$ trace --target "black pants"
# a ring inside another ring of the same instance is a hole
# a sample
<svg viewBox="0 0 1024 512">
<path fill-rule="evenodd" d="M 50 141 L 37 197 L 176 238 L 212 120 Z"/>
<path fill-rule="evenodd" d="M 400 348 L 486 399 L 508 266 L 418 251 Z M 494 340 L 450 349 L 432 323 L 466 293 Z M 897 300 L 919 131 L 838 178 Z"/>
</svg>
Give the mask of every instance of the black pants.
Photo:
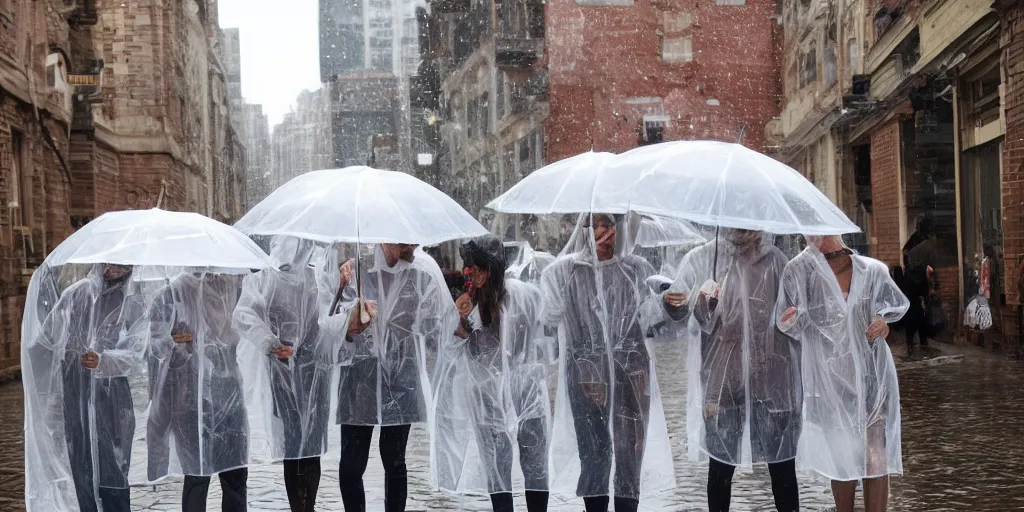
<svg viewBox="0 0 1024 512">
<path fill-rule="evenodd" d="M 911 351 L 914 345 L 913 341 L 916 335 L 922 348 L 928 346 L 927 334 L 928 332 L 928 319 L 924 310 L 921 305 L 922 297 L 914 297 L 910 299 L 911 305 L 908 309 L 907 313 L 903 319 L 903 325 L 908 351 Z"/>
<path fill-rule="evenodd" d="M 365 512 L 365 494 L 362 478 L 367 465 L 374 426 L 341 425 L 341 460 L 339 466 L 339 484 L 343 502 L 346 512 Z M 407 471 L 405 459 L 406 449 L 411 425 L 398 425 L 396 426 L 382 426 L 379 442 L 379 449 L 385 472 L 385 512 L 404 512 L 407 498 Z"/>
<path fill-rule="evenodd" d="M 584 497 L 585 512 L 608 512 L 610 500 L 608 496 L 599 496 L 595 497 Z M 614 512 L 637 512 L 639 504 L 639 500 L 630 498 L 615 497 L 614 500 Z"/>
<path fill-rule="evenodd" d="M 768 465 L 776 509 L 780 512 L 791 512 L 799 510 L 799 491 L 795 467 L 795 458 Z M 728 512 L 730 508 L 732 478 L 736 467 L 710 458 L 707 488 L 709 512 Z"/>
<path fill-rule="evenodd" d="M 321 473 L 320 457 L 311 457 L 302 459 L 284 460 L 284 479 L 291 512 L 313 512 L 317 495 Z"/>
<path fill-rule="evenodd" d="M 520 454 L 520 465 L 524 475 L 526 490 L 546 490 L 548 485 L 547 456 L 547 436 L 544 418 L 531 418 L 520 423 L 517 440 Z M 499 481 L 489 482 L 490 491 L 511 489 L 513 457 L 514 452 L 506 430 L 491 431 L 481 428 L 476 429 L 482 459 L 493 461 Z"/>
<path fill-rule="evenodd" d="M 241 468 L 224 472 L 218 474 L 220 481 L 223 495 L 221 508 L 222 512 L 245 512 L 247 508 L 247 468 Z M 207 508 L 207 499 L 211 477 L 191 476 L 185 476 L 182 497 L 182 512 L 205 512 Z"/>
<path fill-rule="evenodd" d="M 527 490 L 525 494 L 528 512 L 543 512 L 547 510 L 549 494 L 547 491 L 531 491 Z M 492 493 L 490 497 L 492 504 L 493 512 L 515 512 L 512 493 L 508 492 Z"/>
</svg>

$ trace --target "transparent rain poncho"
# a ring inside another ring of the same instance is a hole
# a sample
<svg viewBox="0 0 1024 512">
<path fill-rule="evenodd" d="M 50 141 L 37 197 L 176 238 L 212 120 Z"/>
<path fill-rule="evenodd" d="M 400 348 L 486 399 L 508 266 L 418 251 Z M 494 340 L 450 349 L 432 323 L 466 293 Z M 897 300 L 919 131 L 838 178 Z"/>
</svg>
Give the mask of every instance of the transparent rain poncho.
<svg viewBox="0 0 1024 512">
<path fill-rule="evenodd" d="M 819 249 L 810 245 L 786 266 L 776 309 L 776 318 L 781 319 L 787 308 L 796 307 L 796 319 L 778 324 L 802 345 L 804 400 L 803 431 L 800 438 L 797 462 L 799 467 L 813 470 L 833 480 L 847 481 L 902 473 L 899 391 L 896 370 L 891 352 L 885 339 L 868 340 L 866 332 L 877 315 L 889 323 L 899 320 L 909 307 L 909 302 L 891 278 L 885 263 L 853 254 L 853 268 L 848 296 L 844 296 L 832 271 Z"/>
<path fill-rule="evenodd" d="M 357 304 L 356 282 L 348 283 L 344 292 L 344 299 L 334 315 L 329 315 L 338 287 L 337 272 L 330 272 L 320 288 L 320 326 L 332 340 L 341 340 L 338 358 L 340 375 L 336 421 L 344 425 L 377 425 L 388 426 L 427 422 L 431 404 L 431 395 L 427 373 L 426 347 L 436 347 L 456 330 L 458 315 L 440 269 L 435 261 L 421 249 L 416 249 L 412 263 L 401 259 L 390 267 L 380 246 L 375 246 L 371 262 L 360 260 L 358 280 L 362 289 L 361 298 L 376 303 L 376 315 L 362 333 L 347 337 L 350 313 Z"/>
<path fill-rule="evenodd" d="M 468 319 L 474 330 L 467 339 L 450 335 L 440 352 L 434 378 L 435 410 L 432 432 L 431 462 L 436 487 L 452 492 L 513 492 L 512 473 L 521 469 L 526 491 L 548 491 L 547 441 L 550 410 L 547 377 L 550 366 L 547 361 L 548 350 L 540 344 L 546 341 L 540 334 L 541 294 L 535 286 L 510 278 L 505 280 L 505 297 L 501 305 L 500 326 L 496 329 L 481 325 L 479 306 L 475 306 Z"/>
<path fill-rule="evenodd" d="M 689 252 L 680 264 L 677 279 L 667 292 L 684 294 L 686 301 L 680 309 L 665 305 L 670 317 L 687 321 L 687 444 L 690 457 L 694 459 L 709 457 L 728 464 L 748 466 L 755 463 L 773 463 L 792 459 L 796 456 L 801 414 L 800 353 L 798 344 L 775 327 L 774 310 L 780 280 L 787 260 L 766 235 L 723 228 L 718 238 Z"/>
<path fill-rule="evenodd" d="M 330 410 L 336 394 L 331 392 L 332 362 L 332 347 L 341 342 L 321 335 L 319 322 L 317 262 L 312 259 L 317 245 L 311 241 L 278 235 L 269 239 L 270 254 L 281 266 L 276 270 L 265 270 L 245 277 L 240 298 L 234 313 L 234 323 L 247 347 L 243 360 L 252 364 L 252 368 L 246 368 L 247 387 L 253 394 L 250 403 L 259 404 L 255 408 L 257 424 L 252 424 L 253 444 L 261 438 L 266 440 L 272 460 L 318 457 L 326 453 Z M 280 346 L 292 347 L 293 355 L 283 360 L 270 351 Z"/>
<path fill-rule="evenodd" d="M 559 356 L 558 384 L 551 439 L 551 490 L 561 495 L 602 496 L 636 499 L 675 487 L 672 454 L 652 356 L 645 336 L 651 324 L 662 316 L 658 300 L 644 281 L 655 272 L 647 262 L 631 253 L 640 220 L 636 214 L 616 215 L 615 254 L 608 260 L 598 261 L 590 215 L 582 215 L 565 251 L 543 271 L 541 285 L 543 304 L 542 322 L 558 328 Z"/>
<path fill-rule="evenodd" d="M 542 271 L 555 259 L 553 255 L 546 252 L 536 250 L 527 242 L 523 241 L 505 242 L 507 268 L 506 275 L 527 283 L 538 285 Z"/>
<path fill-rule="evenodd" d="M 105 496 L 115 490 L 127 493 L 135 427 L 134 407 L 146 404 L 134 404 L 129 379 L 139 362 L 145 335 L 137 330 L 145 314 L 144 306 L 131 291 L 131 271 L 116 279 L 105 277 L 103 265 L 95 265 L 89 274 L 60 293 L 56 277 L 61 269 L 43 264 L 31 278 L 23 327 L 22 373 L 25 390 L 26 504 L 29 510 L 99 510 Z M 81 358 L 88 353 L 99 354 L 99 364 L 93 371 L 85 367 Z"/>
<path fill-rule="evenodd" d="M 241 339 L 232 320 L 241 289 L 242 276 L 187 271 L 172 279 L 157 295 L 149 309 L 149 342 L 147 359 L 150 401 L 146 426 L 148 453 L 146 480 L 155 481 L 170 475 L 208 476 L 247 465 L 249 457 L 249 440 L 245 385 L 238 363 L 237 353 Z"/>
</svg>

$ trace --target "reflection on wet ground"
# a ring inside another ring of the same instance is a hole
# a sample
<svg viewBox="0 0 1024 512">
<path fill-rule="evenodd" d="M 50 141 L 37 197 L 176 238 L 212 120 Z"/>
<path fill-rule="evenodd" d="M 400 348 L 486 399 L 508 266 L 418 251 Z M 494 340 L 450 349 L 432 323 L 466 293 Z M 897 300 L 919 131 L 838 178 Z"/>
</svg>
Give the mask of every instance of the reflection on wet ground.
<svg viewBox="0 0 1024 512">
<path fill-rule="evenodd" d="M 1024 442 L 1024 363 L 989 357 L 969 355 L 961 359 L 950 358 L 943 364 L 912 363 L 900 369 L 903 422 L 904 459 L 906 476 L 893 480 L 891 510 L 921 511 L 964 510 L 1007 510 L 1024 508 Z M 644 510 L 705 510 L 706 465 L 689 462 L 682 445 L 685 434 L 683 351 L 679 343 L 657 345 L 659 377 L 675 454 L 678 488 L 670 495 L 644 501 Z M 16 383 L 0 386 L 0 510 L 23 510 L 22 451 L 22 387 Z M 430 491 L 427 436 L 423 429 L 413 429 L 409 450 L 410 493 L 409 510 L 490 510 L 486 497 L 463 496 L 453 497 Z M 279 465 L 250 469 L 250 510 L 288 510 Z M 774 510 L 767 473 L 763 471 L 738 473 L 734 482 L 733 511 Z M 180 482 L 171 482 L 160 486 L 133 489 L 133 510 L 179 510 Z M 802 474 L 801 504 L 803 510 L 828 510 L 832 502 L 827 482 Z M 337 449 L 324 462 L 325 470 L 317 510 L 340 510 L 337 482 Z M 382 510 L 383 474 L 379 460 L 374 453 L 365 477 L 369 510 Z M 581 512 L 582 503 L 553 500 L 551 510 Z M 219 508 L 219 492 L 211 488 L 210 511 Z M 525 508 L 520 495 L 516 505 Z"/>
</svg>

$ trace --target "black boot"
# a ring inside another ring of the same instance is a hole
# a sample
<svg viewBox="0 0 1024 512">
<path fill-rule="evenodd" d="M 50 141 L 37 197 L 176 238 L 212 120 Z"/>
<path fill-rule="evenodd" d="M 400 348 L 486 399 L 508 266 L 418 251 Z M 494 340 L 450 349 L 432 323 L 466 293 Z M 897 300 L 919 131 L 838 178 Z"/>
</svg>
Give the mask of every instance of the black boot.
<svg viewBox="0 0 1024 512">
<path fill-rule="evenodd" d="M 624 498 L 616 497 L 614 500 L 614 512 L 638 512 L 639 500 L 628 498 Z"/>
<path fill-rule="evenodd" d="M 513 494 L 505 491 L 501 493 L 493 493 L 489 495 L 492 503 L 492 508 L 494 512 L 514 512 Z"/>
<path fill-rule="evenodd" d="M 584 497 L 585 511 L 588 512 L 608 512 L 609 500 L 609 496 L 599 496 L 595 497 Z"/>
<path fill-rule="evenodd" d="M 549 493 L 546 491 L 526 491 L 525 494 L 528 512 L 546 512 L 549 499 Z"/>
</svg>

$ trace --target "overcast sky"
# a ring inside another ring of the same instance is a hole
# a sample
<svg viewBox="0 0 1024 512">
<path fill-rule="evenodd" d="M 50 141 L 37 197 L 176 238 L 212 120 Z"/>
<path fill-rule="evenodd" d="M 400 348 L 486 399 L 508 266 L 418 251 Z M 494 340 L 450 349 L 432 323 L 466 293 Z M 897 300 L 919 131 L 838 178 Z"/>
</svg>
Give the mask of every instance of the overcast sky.
<svg viewBox="0 0 1024 512">
<path fill-rule="evenodd" d="M 300 92 L 305 89 L 315 90 L 319 85 L 318 0 L 219 0 L 219 20 L 221 28 L 240 28 L 241 47 L 242 93 L 247 102 L 263 105 L 264 113 L 268 114 L 271 126 L 278 123 L 289 110 Z"/>
</svg>

